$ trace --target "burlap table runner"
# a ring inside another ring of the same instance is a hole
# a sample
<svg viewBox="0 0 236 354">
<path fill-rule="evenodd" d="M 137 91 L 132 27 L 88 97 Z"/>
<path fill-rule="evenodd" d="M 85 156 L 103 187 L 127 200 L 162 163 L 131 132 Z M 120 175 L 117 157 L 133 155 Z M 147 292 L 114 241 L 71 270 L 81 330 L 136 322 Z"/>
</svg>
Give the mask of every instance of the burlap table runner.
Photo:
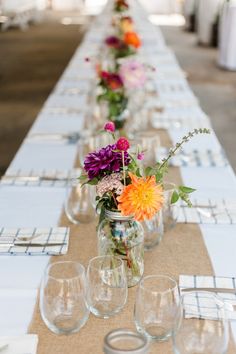
<svg viewBox="0 0 236 354">
<path fill-rule="evenodd" d="M 213 275 L 213 269 L 198 225 L 190 224 L 179 224 L 174 228 L 166 233 L 161 243 L 151 251 L 145 253 L 145 275 L 158 274 L 166 274 L 178 280 L 179 274 L 190 274 Z M 52 333 L 46 327 L 41 318 L 37 301 L 32 321 L 29 329 L 29 333 L 37 333 L 39 337 L 38 354 L 102 354 L 103 338 L 110 330 L 123 327 L 134 328 L 133 313 L 135 299 L 136 287 L 129 288 L 128 302 L 121 313 L 109 319 L 100 319 L 90 314 L 89 320 L 79 333 L 67 336 L 59 336 Z M 70 224 L 65 215 L 62 214 L 60 226 L 71 226 L 70 244 L 68 254 L 64 256 L 51 257 L 51 261 L 73 260 L 82 263 L 86 268 L 90 258 L 97 256 L 96 219 L 92 224 L 75 226 Z M 152 343 L 150 354 L 166 354 L 173 353 L 171 341 L 163 343 Z M 168 176 L 168 180 L 181 184 L 181 178 L 179 169 L 172 167 Z M 162 144 L 167 146 L 171 144 L 169 137 L 163 132 L 159 132 L 161 135 Z M 228 354 L 236 353 L 236 350 L 231 339 Z"/>
</svg>

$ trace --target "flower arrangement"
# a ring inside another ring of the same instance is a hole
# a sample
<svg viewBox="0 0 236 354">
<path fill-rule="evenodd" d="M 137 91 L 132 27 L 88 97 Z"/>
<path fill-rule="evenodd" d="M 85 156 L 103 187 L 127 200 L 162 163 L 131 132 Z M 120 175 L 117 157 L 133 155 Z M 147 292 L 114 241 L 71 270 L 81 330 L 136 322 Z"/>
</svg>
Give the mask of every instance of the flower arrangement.
<svg viewBox="0 0 236 354">
<path fill-rule="evenodd" d="M 137 49 L 141 46 L 141 41 L 137 33 L 133 31 L 131 32 L 126 32 L 120 36 L 121 38 L 117 36 L 113 35 L 106 38 L 105 41 L 106 46 L 110 49 L 110 52 L 114 58 L 115 59 L 123 58 L 129 56 L 134 55 L 137 53 Z"/>
<path fill-rule="evenodd" d="M 127 108 L 128 102 L 128 98 L 127 98 L 123 81 L 120 75 L 116 71 L 111 72 L 100 70 L 102 71 L 98 72 L 99 80 L 98 84 L 100 91 L 97 97 L 97 101 L 101 103 L 104 102 L 107 104 L 107 110 L 105 118 L 114 122 L 116 129 L 120 129 L 124 126 L 126 118 L 125 111 Z"/>
<path fill-rule="evenodd" d="M 113 145 L 109 145 L 97 151 L 89 153 L 86 157 L 84 163 L 85 174 L 81 175 L 81 180 L 85 183 L 96 185 L 97 195 L 97 207 L 101 210 L 100 217 L 100 221 L 104 216 L 105 209 L 113 211 L 120 211 L 122 215 L 126 216 L 133 215 L 135 220 L 140 221 L 152 218 L 163 207 L 163 177 L 168 171 L 168 163 L 171 158 L 181 146 L 194 136 L 200 134 L 210 134 L 209 129 L 203 129 L 195 129 L 187 134 L 174 148 L 170 149 L 168 156 L 160 162 L 157 162 L 154 166 L 143 168 L 141 162 L 145 156 L 145 151 L 144 153 L 138 145 L 134 153 L 129 152 L 130 148 L 130 142 L 124 137 L 120 137 Z M 180 198 L 190 206 L 189 194 L 195 189 L 184 186 L 178 186 L 174 191 L 172 197 L 172 203 L 175 203 Z M 105 127 L 108 132 L 113 133 L 114 129 L 113 123 L 109 122 Z"/>
<path fill-rule="evenodd" d="M 133 19 L 129 16 L 124 16 L 120 18 L 118 26 L 120 33 L 134 32 L 134 26 Z"/>
<path fill-rule="evenodd" d="M 146 80 L 146 72 L 147 68 L 141 63 L 136 60 L 127 60 L 118 64 L 115 70 L 114 69 L 109 71 L 102 70 L 101 66 L 97 65 L 97 72 L 99 80 L 98 82 L 99 92 L 97 96 L 97 102 L 106 102 L 108 108 L 106 113 L 107 115 L 105 118 L 114 122 L 116 129 L 120 129 L 124 126 L 126 119 L 126 115 L 128 103 L 129 94 L 130 90 L 138 89 L 144 87 Z"/>
<path fill-rule="evenodd" d="M 163 186 L 163 178 L 167 170 L 169 160 L 182 145 L 195 135 L 202 133 L 209 133 L 209 129 L 196 129 L 183 137 L 182 141 L 169 151 L 169 156 L 151 167 L 142 168 L 142 161 L 145 156 L 145 154 L 139 146 L 132 154 L 130 143 L 125 137 L 121 137 L 112 144 L 106 146 L 97 151 L 92 152 L 87 155 L 84 162 L 84 173 L 80 178 L 81 182 L 96 186 L 96 195 L 97 209 L 100 213 L 98 232 L 98 251 L 99 255 L 109 254 L 121 257 L 124 261 L 128 282 L 128 286 L 132 286 L 136 285 L 143 275 L 144 267 L 144 258 L 143 254 L 144 244 L 144 236 L 142 227 L 138 221 L 150 220 L 162 209 L 164 201 Z M 175 203 L 180 198 L 190 206 L 189 194 L 195 189 L 184 186 L 175 187 L 172 197 L 172 203 Z M 115 127 L 113 122 L 107 122 L 104 128 L 106 132 L 111 133 L 114 137 L 114 131 Z"/>
<path fill-rule="evenodd" d="M 114 7 L 114 11 L 118 13 L 121 13 L 126 11 L 130 8 L 129 7 L 128 3 L 124 0 L 115 0 Z"/>
</svg>

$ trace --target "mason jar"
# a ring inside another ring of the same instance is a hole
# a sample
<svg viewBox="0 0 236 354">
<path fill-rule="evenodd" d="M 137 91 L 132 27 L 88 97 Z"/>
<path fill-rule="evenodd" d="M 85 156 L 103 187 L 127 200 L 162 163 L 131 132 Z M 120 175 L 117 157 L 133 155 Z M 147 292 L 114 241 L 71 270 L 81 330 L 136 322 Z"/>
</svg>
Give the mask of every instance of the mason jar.
<svg viewBox="0 0 236 354">
<path fill-rule="evenodd" d="M 99 224 L 98 231 L 98 255 L 111 255 L 118 256 L 123 259 L 125 266 L 128 284 L 128 287 L 132 287 L 138 283 L 142 277 L 144 272 L 144 233 L 142 225 L 139 222 L 135 221 L 133 217 L 129 216 L 122 216 L 120 212 L 117 212 L 106 210 L 104 220 Z"/>
</svg>

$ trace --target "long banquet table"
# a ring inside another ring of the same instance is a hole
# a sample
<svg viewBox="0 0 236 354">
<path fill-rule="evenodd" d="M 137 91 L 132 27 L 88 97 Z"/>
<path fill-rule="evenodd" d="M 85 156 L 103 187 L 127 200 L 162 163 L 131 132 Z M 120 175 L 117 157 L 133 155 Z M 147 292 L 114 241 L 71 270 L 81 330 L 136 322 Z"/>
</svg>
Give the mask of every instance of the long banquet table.
<svg viewBox="0 0 236 354">
<path fill-rule="evenodd" d="M 35 333 L 39 335 L 38 354 L 71 353 L 102 353 L 102 343 L 104 336 L 109 330 L 120 327 L 134 327 L 133 318 L 133 311 L 135 288 L 129 289 L 128 304 L 120 314 L 107 320 L 98 319 L 91 315 L 85 326 L 79 333 L 69 336 L 58 336 L 50 332 L 41 320 L 38 307 L 38 288 L 47 263 L 65 259 L 76 260 L 87 266 L 89 259 L 96 255 L 96 242 L 95 221 L 91 224 L 75 226 L 69 223 L 63 212 L 63 205 L 65 198 L 65 187 L 48 185 L 32 186 L 5 185 L 0 183 L 0 211 L 2 227 L 37 227 L 70 226 L 71 232 L 69 252 L 66 256 L 0 256 L 0 263 L 0 329 L 2 335 L 20 335 L 26 333 Z M 95 57 L 99 54 L 102 42 L 109 30 L 111 5 L 109 2 L 103 13 L 94 20 L 82 43 L 75 53 L 59 81 L 45 103 L 35 122 L 8 169 L 7 174 L 13 174 L 20 170 L 27 171 L 57 170 L 64 171 L 77 165 L 77 144 L 65 144 L 51 140 L 38 140 L 29 138 L 34 133 L 68 133 L 82 130 L 89 117 L 91 91 L 93 87 L 94 69 L 83 59 Z M 236 272 L 236 260 L 235 256 L 236 242 L 236 225 L 234 219 L 231 224 L 179 224 L 165 235 L 160 245 L 145 255 L 145 274 L 168 274 L 178 279 L 179 274 L 196 274 L 234 277 Z M 159 100 L 168 111 L 175 107 L 190 120 L 180 127 L 169 126 L 167 130 L 156 130 L 166 147 L 175 142 L 200 122 L 205 127 L 211 126 L 209 117 L 203 112 L 190 88 L 173 52 L 167 47 L 160 29 L 149 23 L 143 10 L 135 0 L 131 0 L 131 13 L 135 20 L 136 29 L 141 35 L 143 44 L 141 52 L 144 61 L 156 67 L 155 82 Z M 197 188 L 194 198 L 236 199 L 236 179 L 230 164 L 223 166 L 189 166 L 171 169 L 170 173 L 177 183 L 183 183 Z M 211 149 L 218 153 L 222 148 L 212 128 L 211 135 L 196 137 L 185 149 L 196 149 L 203 151 Z M 172 353 L 171 343 L 157 343 L 152 346 L 151 353 Z M 67 88 L 83 88 L 83 94 L 73 95 L 65 94 Z M 231 326 L 233 336 L 236 340 L 236 323 L 232 321 Z M 236 353 L 232 340 L 229 353 Z M 175 90 L 176 85 L 182 89 Z"/>
</svg>

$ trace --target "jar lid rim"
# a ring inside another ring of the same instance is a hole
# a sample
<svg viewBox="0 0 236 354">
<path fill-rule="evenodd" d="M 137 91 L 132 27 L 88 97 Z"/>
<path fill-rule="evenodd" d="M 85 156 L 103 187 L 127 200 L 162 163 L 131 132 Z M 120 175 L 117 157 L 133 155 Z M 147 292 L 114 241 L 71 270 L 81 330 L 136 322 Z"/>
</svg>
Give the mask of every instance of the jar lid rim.
<svg viewBox="0 0 236 354">
<path fill-rule="evenodd" d="M 120 211 L 119 210 L 115 211 L 112 211 L 108 209 L 105 209 L 105 216 L 109 218 L 109 219 L 120 220 L 127 221 L 135 218 L 134 217 L 133 215 L 126 216 L 122 215 Z"/>
</svg>

